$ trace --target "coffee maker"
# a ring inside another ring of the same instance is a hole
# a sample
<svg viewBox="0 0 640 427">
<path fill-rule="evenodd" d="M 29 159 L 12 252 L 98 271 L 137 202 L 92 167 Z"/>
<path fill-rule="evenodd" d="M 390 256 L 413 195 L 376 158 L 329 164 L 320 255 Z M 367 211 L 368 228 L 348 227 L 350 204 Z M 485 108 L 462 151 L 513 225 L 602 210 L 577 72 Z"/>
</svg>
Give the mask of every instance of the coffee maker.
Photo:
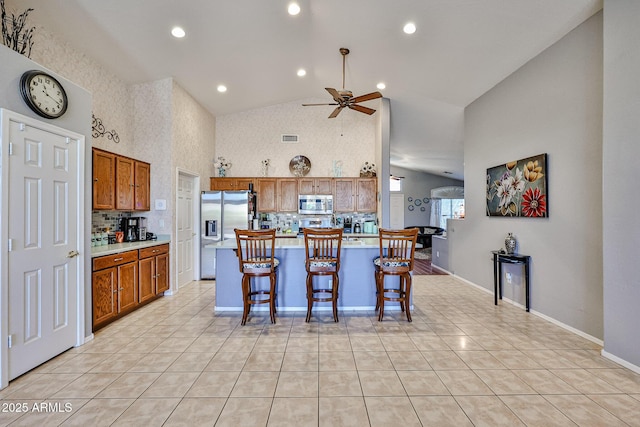
<svg viewBox="0 0 640 427">
<path fill-rule="evenodd" d="M 351 217 L 345 217 L 343 221 L 343 233 L 351 233 L 353 232 L 352 219 Z"/>
<path fill-rule="evenodd" d="M 142 240 L 146 240 L 146 235 L 147 231 L 146 226 L 146 218 L 142 217 L 130 217 L 126 218 L 121 218 L 121 231 L 124 232 L 124 242 L 130 242 Z"/>
</svg>

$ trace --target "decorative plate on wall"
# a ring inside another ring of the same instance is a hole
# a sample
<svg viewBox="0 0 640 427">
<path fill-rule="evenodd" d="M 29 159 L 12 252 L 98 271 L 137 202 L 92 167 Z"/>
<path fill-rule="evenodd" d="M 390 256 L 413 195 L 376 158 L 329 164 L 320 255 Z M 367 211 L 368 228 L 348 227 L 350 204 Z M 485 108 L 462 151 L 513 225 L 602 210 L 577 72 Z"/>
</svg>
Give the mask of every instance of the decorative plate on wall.
<svg viewBox="0 0 640 427">
<path fill-rule="evenodd" d="M 426 211 L 426 209 L 423 205 L 420 209 L 421 213 L 422 212 Z"/>
<path fill-rule="evenodd" d="M 430 202 L 430 198 L 426 197 L 422 199 L 424 200 L 423 201 L 425 204 Z"/>
<path fill-rule="evenodd" d="M 416 199 L 414 202 L 414 203 L 416 206 L 420 206 L 422 203 L 423 202 L 419 199 Z"/>
<path fill-rule="evenodd" d="M 408 197 L 407 199 L 409 203 L 412 203 L 413 202 L 413 198 L 412 197 Z"/>
<path fill-rule="evenodd" d="M 302 177 L 308 174 L 310 170 L 311 166 L 311 161 L 305 156 L 299 155 L 292 158 L 289 165 L 290 172 L 297 177 Z"/>
<path fill-rule="evenodd" d="M 408 208 L 409 211 L 413 211 L 415 207 L 413 205 L 409 205 Z"/>
</svg>

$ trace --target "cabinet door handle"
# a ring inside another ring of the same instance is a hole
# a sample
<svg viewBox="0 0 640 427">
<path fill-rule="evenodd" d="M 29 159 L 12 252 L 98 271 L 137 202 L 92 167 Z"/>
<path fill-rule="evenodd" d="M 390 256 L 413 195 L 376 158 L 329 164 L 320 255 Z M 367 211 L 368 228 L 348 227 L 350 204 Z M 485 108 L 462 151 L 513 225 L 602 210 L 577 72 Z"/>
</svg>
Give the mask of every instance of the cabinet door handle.
<svg viewBox="0 0 640 427">
<path fill-rule="evenodd" d="M 124 288 L 119 288 L 119 291 L 124 291 Z"/>
<path fill-rule="evenodd" d="M 151 253 L 156 253 L 160 251 L 156 249 L 155 249 L 151 251 L 153 252 Z"/>
<path fill-rule="evenodd" d="M 93 182 L 94 180 L 94 182 L 98 182 L 98 178 L 94 178 Z"/>
<path fill-rule="evenodd" d="M 119 291 L 116 289 L 114 289 L 113 292 L 115 294 Z"/>
<path fill-rule="evenodd" d="M 123 257 L 119 257 L 121 258 L 116 258 L 112 261 L 116 262 L 120 261 L 124 259 Z"/>
</svg>

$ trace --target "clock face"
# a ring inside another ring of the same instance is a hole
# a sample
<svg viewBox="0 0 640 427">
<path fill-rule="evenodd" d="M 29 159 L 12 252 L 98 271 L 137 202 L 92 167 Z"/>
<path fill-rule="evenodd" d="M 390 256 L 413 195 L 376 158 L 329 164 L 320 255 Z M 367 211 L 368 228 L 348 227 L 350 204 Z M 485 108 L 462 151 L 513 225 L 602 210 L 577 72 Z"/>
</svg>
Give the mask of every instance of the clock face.
<svg viewBox="0 0 640 427">
<path fill-rule="evenodd" d="M 68 103 L 66 92 L 60 83 L 53 77 L 43 72 L 34 70 L 26 72 L 22 76 L 20 86 L 22 96 L 26 104 L 35 112 L 43 117 L 53 119 L 62 116 L 66 111 Z"/>
</svg>

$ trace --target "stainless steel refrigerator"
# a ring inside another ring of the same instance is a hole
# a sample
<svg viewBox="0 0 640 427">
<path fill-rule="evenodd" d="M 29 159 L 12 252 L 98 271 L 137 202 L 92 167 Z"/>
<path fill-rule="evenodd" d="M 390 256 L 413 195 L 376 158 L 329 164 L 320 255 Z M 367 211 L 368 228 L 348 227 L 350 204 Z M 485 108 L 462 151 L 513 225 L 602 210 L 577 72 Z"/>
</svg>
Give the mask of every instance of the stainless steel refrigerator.
<svg viewBox="0 0 640 427">
<path fill-rule="evenodd" d="M 248 229 L 248 216 L 250 212 L 250 199 L 253 195 L 248 191 L 207 191 L 201 193 L 201 239 L 200 262 L 202 279 L 214 279 L 216 267 L 216 253 L 215 244 L 221 241 L 235 238 L 234 228 Z"/>
</svg>

